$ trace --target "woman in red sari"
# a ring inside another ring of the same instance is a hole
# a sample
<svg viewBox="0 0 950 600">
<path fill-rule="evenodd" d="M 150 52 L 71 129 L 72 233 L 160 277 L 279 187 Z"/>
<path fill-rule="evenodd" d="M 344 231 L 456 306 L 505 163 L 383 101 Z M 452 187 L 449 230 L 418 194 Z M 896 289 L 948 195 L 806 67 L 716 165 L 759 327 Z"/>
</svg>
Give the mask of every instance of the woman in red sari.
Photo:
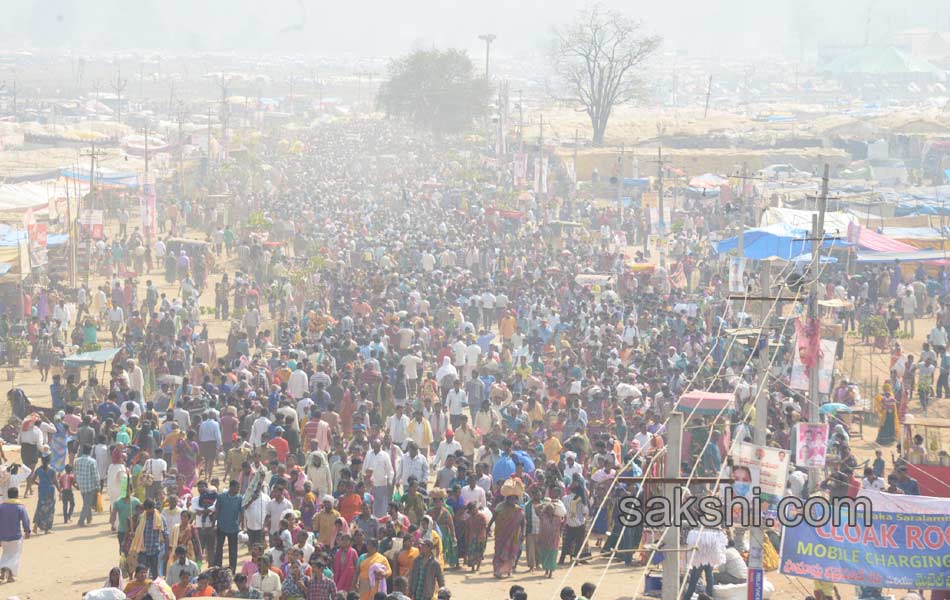
<svg viewBox="0 0 950 600">
<path fill-rule="evenodd" d="M 497 508 L 489 525 L 495 524 L 495 549 L 493 561 L 493 570 L 495 578 L 502 578 L 510 576 L 515 566 L 521 543 L 521 538 L 525 522 L 525 512 L 517 503 L 518 497 L 509 494 Z"/>
<path fill-rule="evenodd" d="M 343 432 L 348 435 L 352 432 L 353 421 L 352 416 L 356 409 L 355 392 L 350 386 L 343 393 L 340 412 L 340 419 Z"/>
<path fill-rule="evenodd" d="M 352 539 L 347 533 L 339 536 L 339 542 L 340 546 L 335 553 L 333 560 L 333 572 L 334 582 L 338 591 L 346 592 L 353 591 L 356 585 L 358 572 L 357 564 L 358 558 L 358 553 L 352 546 Z"/>
<path fill-rule="evenodd" d="M 194 485 L 197 474 L 197 465 L 199 450 L 199 446 L 195 440 L 196 435 L 194 430 L 188 430 L 186 439 L 179 439 L 175 446 L 176 454 L 176 465 L 179 474 L 183 476 L 188 487 Z"/>
</svg>

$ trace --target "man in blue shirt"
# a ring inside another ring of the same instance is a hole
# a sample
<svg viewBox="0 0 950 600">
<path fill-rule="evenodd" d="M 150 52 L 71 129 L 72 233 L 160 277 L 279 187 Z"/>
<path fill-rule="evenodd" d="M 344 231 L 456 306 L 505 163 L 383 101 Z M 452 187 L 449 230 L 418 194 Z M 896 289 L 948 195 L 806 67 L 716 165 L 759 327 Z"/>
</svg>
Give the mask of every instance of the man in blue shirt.
<svg viewBox="0 0 950 600">
<path fill-rule="evenodd" d="M 238 481 L 230 480 L 227 494 L 218 496 L 215 508 L 215 512 L 217 516 L 217 535 L 216 550 L 212 558 L 212 566 L 221 566 L 223 557 L 223 545 L 227 537 L 229 554 L 229 565 L 232 573 L 236 572 L 238 549 L 238 534 L 240 530 L 241 519 L 243 512 L 243 496 L 239 493 L 240 485 Z"/>
<path fill-rule="evenodd" d="M 115 392 L 110 392 L 106 402 L 101 403 L 97 409 L 97 414 L 99 418 L 103 422 L 111 417 L 114 421 L 118 421 L 121 415 L 121 410 L 116 402 L 117 397 Z"/>
<path fill-rule="evenodd" d="M 897 467 L 898 480 L 897 485 L 906 495 L 920 495 L 920 489 L 917 480 L 910 476 L 906 465 L 902 464 Z"/>
<path fill-rule="evenodd" d="M 18 487 L 12 487 L 7 490 L 8 500 L 0 505 L 0 549 L 3 557 L 4 565 L 0 570 L 0 583 L 4 580 L 8 583 L 14 582 L 19 572 L 19 563 L 24 539 L 29 539 L 31 534 L 30 521 L 27 510 L 18 500 L 19 491 Z"/>
<path fill-rule="evenodd" d="M 147 499 L 143 504 L 144 511 L 143 515 L 144 521 L 142 528 L 142 546 L 138 554 L 138 564 L 148 567 L 151 578 L 160 576 L 160 569 L 159 562 L 168 543 L 168 527 L 164 517 L 155 509 L 155 502 L 151 499 Z"/>
</svg>

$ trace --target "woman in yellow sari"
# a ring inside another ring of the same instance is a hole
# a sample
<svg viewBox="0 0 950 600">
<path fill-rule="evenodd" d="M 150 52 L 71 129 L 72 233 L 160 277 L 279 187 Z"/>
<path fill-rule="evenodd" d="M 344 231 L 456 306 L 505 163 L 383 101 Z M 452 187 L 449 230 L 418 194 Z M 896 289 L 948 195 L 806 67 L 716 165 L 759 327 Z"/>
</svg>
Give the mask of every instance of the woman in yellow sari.
<svg viewBox="0 0 950 600">
<path fill-rule="evenodd" d="M 378 552 L 378 543 L 374 538 L 366 541 L 367 552 L 360 557 L 357 587 L 360 594 L 360 600 L 372 600 L 377 592 L 385 590 L 385 580 L 393 574 L 387 558 L 382 554 Z M 380 566 L 374 569 L 376 565 Z"/>
<path fill-rule="evenodd" d="M 200 570 L 202 563 L 202 550 L 200 541 L 197 530 L 192 520 L 192 512 L 185 510 L 180 513 L 180 523 L 174 526 L 170 535 L 169 548 L 173 550 L 179 546 L 183 546 L 186 550 L 188 559 L 195 561 L 198 565 Z M 170 551 L 166 568 L 166 573 L 175 559 L 174 552 Z"/>
</svg>

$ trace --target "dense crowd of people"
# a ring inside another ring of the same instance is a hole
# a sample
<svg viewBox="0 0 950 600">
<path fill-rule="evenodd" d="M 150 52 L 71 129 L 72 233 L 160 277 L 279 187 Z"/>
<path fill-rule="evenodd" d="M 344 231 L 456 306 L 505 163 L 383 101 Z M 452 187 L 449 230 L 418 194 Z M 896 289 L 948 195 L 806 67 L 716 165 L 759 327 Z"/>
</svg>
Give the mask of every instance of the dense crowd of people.
<svg viewBox="0 0 950 600">
<path fill-rule="evenodd" d="M 789 449 L 804 401 L 786 385 L 792 328 L 770 327 L 779 351 L 767 374 L 754 364 L 762 343 L 739 344 L 727 330 L 750 323 L 751 304 L 730 300 L 725 265 L 707 241 L 736 215 L 731 204 L 705 213 L 699 199 L 678 217 L 668 250 L 669 268 L 624 256 L 627 242 L 643 238 L 634 220 L 621 228 L 615 211 L 580 198 L 521 194 L 516 211 L 492 165 L 471 152 L 382 121 L 347 121 L 302 134 L 302 149 L 266 137 L 257 141 L 269 164 L 209 173 L 214 200 L 166 191 L 153 244 L 126 217 L 117 236 L 99 241 L 94 261 L 107 283 L 74 291 L 44 290 L 10 310 L 45 378 L 52 367 L 51 414 L 36 411 L 20 389 L 8 395 L 18 418 L 22 465 L 3 471 L 5 498 L 19 508 L 0 507 L 0 577 L 15 578 L 23 536 L 52 530 L 59 499 L 64 522 L 86 526 L 107 512 L 119 558 L 105 583 L 135 600 L 158 594 L 323 600 L 431 599 L 449 597 L 446 575 L 455 570 L 490 570 L 497 579 L 532 571 L 551 577 L 562 565 L 614 556 L 629 566 L 648 561 L 643 527 L 621 527 L 615 499 L 657 491 L 633 478 L 663 475 L 666 418 L 687 389 L 733 393 L 735 411 L 687 415 L 682 476 L 728 474 L 731 440 L 752 440 L 756 395 L 768 394 L 767 445 Z M 895 346 L 891 380 L 874 406 L 881 411 L 881 445 L 896 442 L 896 425 L 915 389 L 922 405 L 948 385 L 946 277 L 920 274 L 904 279 L 898 267 L 859 278 L 822 269 L 822 295 L 855 301 L 836 316 L 844 325 L 875 315 L 938 316 L 930 345 L 916 362 Z M 715 583 L 745 582 L 746 530 L 683 531 L 699 546 L 683 587 L 689 599 L 702 577 L 709 595 Z M 860 473 L 845 423 L 836 422 L 827 446 L 838 459 L 822 486 L 832 497 L 885 488 L 883 457 Z M 55 355 L 109 345 L 120 350 L 109 359 L 108 381 L 56 367 Z M 888 492 L 915 493 L 915 481 L 898 465 L 886 478 Z M 39 500 L 31 522 L 15 501 L 22 485 Z M 855 387 L 843 380 L 831 394 L 835 402 L 856 404 Z M 792 469 L 789 493 L 809 495 L 802 469 Z M 578 593 L 565 587 L 560 598 L 591 598 L 595 588 L 587 583 Z M 208 326 L 226 321 L 226 339 L 220 344 Z M 690 485 L 692 494 L 720 493 L 714 485 Z M 523 588 L 513 585 L 510 598 L 527 598 Z"/>
</svg>

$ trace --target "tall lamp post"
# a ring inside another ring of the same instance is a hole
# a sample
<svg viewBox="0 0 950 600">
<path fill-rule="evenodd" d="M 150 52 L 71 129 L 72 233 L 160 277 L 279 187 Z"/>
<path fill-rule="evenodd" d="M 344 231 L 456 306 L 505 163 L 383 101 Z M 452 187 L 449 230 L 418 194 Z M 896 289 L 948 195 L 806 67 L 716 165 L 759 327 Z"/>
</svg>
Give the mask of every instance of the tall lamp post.
<svg viewBox="0 0 950 600">
<path fill-rule="evenodd" d="M 495 34 L 483 34 L 478 36 L 480 40 L 484 41 L 486 45 L 485 66 L 485 76 L 488 80 L 490 76 L 490 47 L 492 43 L 497 37 Z"/>
</svg>

